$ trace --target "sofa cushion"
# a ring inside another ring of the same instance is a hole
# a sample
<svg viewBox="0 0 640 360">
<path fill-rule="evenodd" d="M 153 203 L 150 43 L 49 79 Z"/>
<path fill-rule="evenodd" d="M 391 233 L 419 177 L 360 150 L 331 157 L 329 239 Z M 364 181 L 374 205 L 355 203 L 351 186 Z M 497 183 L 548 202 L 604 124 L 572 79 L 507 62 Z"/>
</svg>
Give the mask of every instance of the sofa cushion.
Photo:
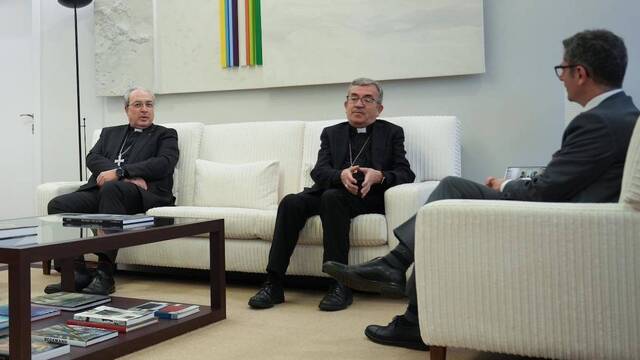
<svg viewBox="0 0 640 360">
<path fill-rule="evenodd" d="M 349 236 L 351 246 L 377 246 L 387 244 L 387 229 L 385 216 L 380 214 L 366 214 L 360 215 L 352 219 Z M 308 219 L 304 227 L 300 233 L 298 244 L 311 245 L 317 245 L 322 246 L 322 224 L 320 216 L 316 215 Z"/>
<path fill-rule="evenodd" d="M 225 238 L 230 239 L 258 239 L 271 241 L 276 217 L 276 210 L 269 210 L 217 207 L 179 206 L 181 207 L 160 207 L 151 209 L 146 213 L 153 216 L 184 217 L 200 219 L 225 219 Z M 207 237 L 209 234 L 201 234 L 202 237 Z"/>
<path fill-rule="evenodd" d="M 202 144 L 199 159 L 227 163 L 245 163 L 277 159 L 279 163 L 280 178 L 278 201 L 286 194 L 298 192 L 301 164 L 304 123 L 299 121 L 263 121 L 255 122 L 208 125 L 204 129 Z"/>
<path fill-rule="evenodd" d="M 278 161 L 264 161 L 240 164 L 227 164 L 197 159 L 196 165 L 194 206 L 225 207 L 231 207 L 253 209 L 273 209 L 277 208 L 279 175 Z"/>
</svg>

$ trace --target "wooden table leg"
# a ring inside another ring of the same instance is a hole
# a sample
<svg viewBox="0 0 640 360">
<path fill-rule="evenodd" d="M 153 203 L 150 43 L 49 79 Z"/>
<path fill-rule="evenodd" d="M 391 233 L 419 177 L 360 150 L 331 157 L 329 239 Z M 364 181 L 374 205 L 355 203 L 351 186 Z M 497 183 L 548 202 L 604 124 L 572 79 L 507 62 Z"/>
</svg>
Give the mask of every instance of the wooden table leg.
<svg viewBox="0 0 640 360">
<path fill-rule="evenodd" d="M 62 290 L 68 292 L 74 292 L 76 291 L 75 287 L 75 283 L 73 265 L 73 258 L 66 258 L 58 260 L 60 264 L 61 268 L 61 280 Z"/>
<path fill-rule="evenodd" d="M 43 260 L 42 263 L 43 274 L 48 275 L 52 274 L 51 273 L 51 259 L 46 259 L 48 260 Z"/>
<path fill-rule="evenodd" d="M 432 360 L 445 360 L 446 358 L 446 347 L 440 346 L 430 346 L 430 352 L 429 350 L 430 358 Z"/>
<path fill-rule="evenodd" d="M 209 252 L 210 262 L 210 302 L 212 311 L 219 320 L 226 318 L 226 290 L 225 267 L 225 250 L 224 227 L 219 232 L 210 232 Z"/>
<path fill-rule="evenodd" d="M 30 299 L 30 264 L 28 260 L 24 259 L 19 259 L 16 263 L 9 264 L 9 309 L 10 313 L 9 320 L 9 331 L 11 335 L 9 341 L 9 350 L 12 359 L 31 359 L 31 322 Z"/>
</svg>

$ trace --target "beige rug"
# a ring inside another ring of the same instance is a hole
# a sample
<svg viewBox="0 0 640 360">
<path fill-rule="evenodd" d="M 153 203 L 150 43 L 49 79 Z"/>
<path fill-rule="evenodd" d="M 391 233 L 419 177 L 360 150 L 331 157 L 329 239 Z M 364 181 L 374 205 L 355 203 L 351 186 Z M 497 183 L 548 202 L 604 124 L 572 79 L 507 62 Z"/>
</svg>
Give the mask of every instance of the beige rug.
<svg viewBox="0 0 640 360">
<path fill-rule="evenodd" d="M 406 304 L 404 299 L 390 299 L 372 295 L 356 293 L 353 305 L 346 310 L 332 313 L 319 311 L 317 306 L 323 291 L 292 289 L 285 291 L 286 302 L 271 309 L 263 310 L 251 310 L 247 304 L 248 298 L 256 292 L 256 287 L 233 284 L 227 288 L 227 319 L 127 356 L 122 359 L 179 359 L 183 360 L 202 359 L 323 359 L 401 359 L 405 360 L 428 359 L 428 353 L 400 348 L 378 345 L 367 340 L 363 333 L 365 327 L 370 324 L 387 324 L 393 316 L 404 311 Z M 117 295 L 187 303 L 208 304 L 208 286 L 203 280 L 166 280 L 161 277 L 127 273 L 117 275 Z M 460 349 L 449 349 L 447 359 L 455 360 L 508 358 L 495 354 L 486 354 Z M 40 269 L 31 269 L 32 295 L 39 295 L 46 284 L 59 281 L 59 275 L 44 276 Z M 7 303 L 7 271 L 0 271 L 0 303 Z"/>
</svg>

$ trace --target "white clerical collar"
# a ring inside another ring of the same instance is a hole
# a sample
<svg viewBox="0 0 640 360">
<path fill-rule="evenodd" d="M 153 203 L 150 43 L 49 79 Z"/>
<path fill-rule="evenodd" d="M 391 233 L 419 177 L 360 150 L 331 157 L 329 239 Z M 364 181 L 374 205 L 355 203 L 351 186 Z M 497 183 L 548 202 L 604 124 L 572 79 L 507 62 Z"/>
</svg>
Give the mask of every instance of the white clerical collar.
<svg viewBox="0 0 640 360">
<path fill-rule="evenodd" d="M 361 128 L 356 128 L 357 133 L 362 133 L 366 134 L 367 132 L 367 128 L 365 127 Z"/>
<path fill-rule="evenodd" d="M 615 89 L 601 94 L 593 98 L 584 106 L 583 111 L 588 111 L 594 108 L 599 105 L 606 99 L 615 94 L 622 92 L 622 89 Z"/>
</svg>

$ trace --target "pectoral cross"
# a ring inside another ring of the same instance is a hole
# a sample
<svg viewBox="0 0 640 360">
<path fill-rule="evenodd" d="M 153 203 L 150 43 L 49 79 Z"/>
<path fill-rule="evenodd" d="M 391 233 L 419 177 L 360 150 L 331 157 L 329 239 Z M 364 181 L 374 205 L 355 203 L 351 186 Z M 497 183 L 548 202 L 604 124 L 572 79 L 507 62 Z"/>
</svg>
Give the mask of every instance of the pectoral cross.
<svg viewBox="0 0 640 360">
<path fill-rule="evenodd" d="M 122 154 L 119 154 L 118 158 L 114 160 L 114 164 L 115 162 L 119 168 L 121 165 L 121 164 L 126 160 L 122 159 Z"/>
</svg>

